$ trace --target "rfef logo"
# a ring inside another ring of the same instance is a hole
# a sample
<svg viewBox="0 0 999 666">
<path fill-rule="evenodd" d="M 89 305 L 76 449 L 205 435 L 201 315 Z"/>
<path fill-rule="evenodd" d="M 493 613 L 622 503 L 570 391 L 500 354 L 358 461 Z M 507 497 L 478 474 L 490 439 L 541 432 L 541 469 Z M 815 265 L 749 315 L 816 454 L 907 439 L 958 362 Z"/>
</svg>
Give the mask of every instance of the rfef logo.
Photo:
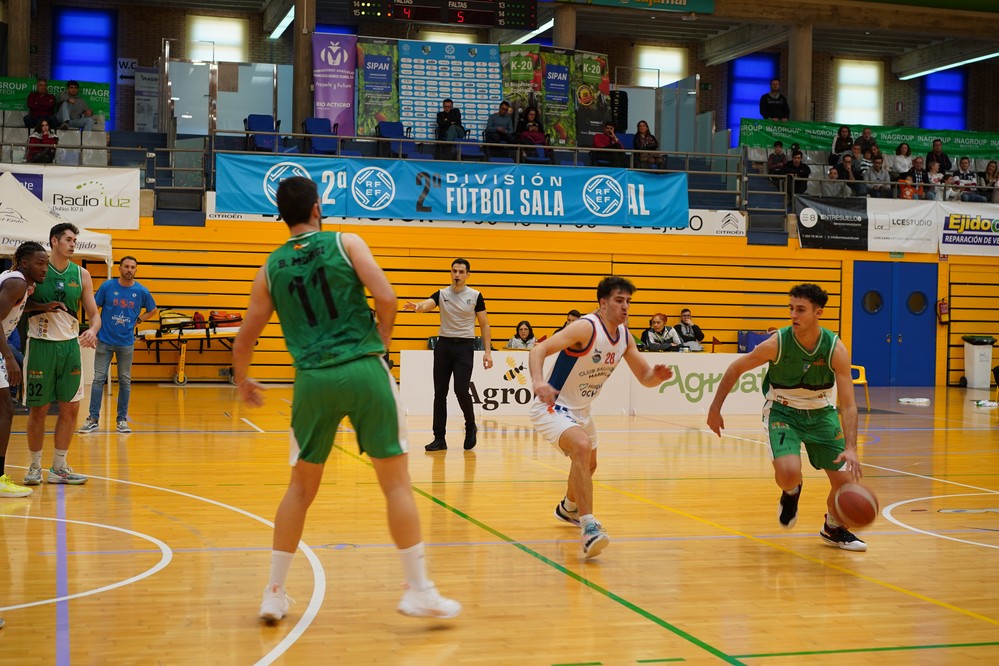
<svg viewBox="0 0 999 666">
<path fill-rule="evenodd" d="M 264 194 L 272 205 L 277 206 L 276 199 L 276 192 L 280 184 L 284 179 L 297 176 L 311 179 L 309 172 L 299 164 L 291 162 L 281 162 L 271 167 L 264 176 L 262 185 Z"/>
<path fill-rule="evenodd" d="M 395 198 L 396 188 L 393 177 L 386 171 L 378 167 L 366 167 L 359 170 L 353 179 L 351 185 L 351 190 L 355 201 L 367 210 L 376 211 L 386 208 Z"/>
</svg>

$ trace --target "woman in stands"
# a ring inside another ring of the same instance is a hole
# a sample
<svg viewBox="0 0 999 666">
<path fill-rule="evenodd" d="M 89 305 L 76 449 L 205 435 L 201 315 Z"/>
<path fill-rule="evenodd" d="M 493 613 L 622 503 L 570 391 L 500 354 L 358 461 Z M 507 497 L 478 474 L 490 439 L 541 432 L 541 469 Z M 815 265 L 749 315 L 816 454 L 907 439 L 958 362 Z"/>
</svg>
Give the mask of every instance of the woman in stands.
<svg viewBox="0 0 999 666">
<path fill-rule="evenodd" d="M 659 143 L 655 136 L 650 133 L 648 123 L 643 120 L 638 122 L 636 132 L 634 136 L 632 148 L 636 151 L 637 163 L 637 167 L 643 169 L 650 169 L 657 168 L 664 169 L 666 165 L 666 155 L 657 151 L 659 147 Z"/>
<path fill-rule="evenodd" d="M 979 192 L 986 197 L 989 202 L 995 203 L 999 202 L 999 196 L 996 195 L 999 191 L 999 168 L 995 160 L 988 162 L 984 172 L 981 173 L 978 178 Z"/>
<path fill-rule="evenodd" d="M 538 109 L 532 106 L 525 108 L 517 124 L 515 135 L 520 143 L 528 145 L 544 145 L 545 141 L 544 129 L 540 120 L 540 115 Z"/>
<path fill-rule="evenodd" d="M 509 340 L 505 348 L 508 349 L 532 349 L 536 342 L 531 325 L 526 319 L 517 324 L 517 334 Z"/>
<path fill-rule="evenodd" d="M 912 169 L 912 159 L 910 145 L 904 142 L 897 146 L 893 162 L 891 171 L 896 174 L 896 178 Z"/>
<path fill-rule="evenodd" d="M 55 155 L 55 147 L 58 142 L 58 138 L 53 131 L 51 131 L 47 120 L 42 120 L 33 131 L 29 137 L 26 158 L 26 162 L 35 163 L 53 163 Z"/>
<path fill-rule="evenodd" d="M 834 139 L 832 145 L 832 151 L 829 158 L 829 164 L 834 165 L 838 164 L 840 156 L 845 153 L 850 153 L 854 142 L 852 138 L 851 131 L 848 126 L 844 125 L 839 128 L 837 135 Z"/>
</svg>

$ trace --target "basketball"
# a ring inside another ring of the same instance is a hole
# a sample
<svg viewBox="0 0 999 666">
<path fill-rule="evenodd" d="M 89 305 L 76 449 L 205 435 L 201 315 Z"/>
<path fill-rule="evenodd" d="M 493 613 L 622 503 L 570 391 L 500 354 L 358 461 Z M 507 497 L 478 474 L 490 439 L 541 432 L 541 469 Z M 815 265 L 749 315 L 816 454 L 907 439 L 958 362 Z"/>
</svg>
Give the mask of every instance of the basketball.
<svg viewBox="0 0 999 666">
<path fill-rule="evenodd" d="M 877 517 L 879 510 L 879 504 L 877 498 L 871 490 L 859 484 L 849 483 L 839 488 L 835 496 L 835 508 L 839 517 L 851 527 L 864 527 L 872 523 Z"/>
</svg>

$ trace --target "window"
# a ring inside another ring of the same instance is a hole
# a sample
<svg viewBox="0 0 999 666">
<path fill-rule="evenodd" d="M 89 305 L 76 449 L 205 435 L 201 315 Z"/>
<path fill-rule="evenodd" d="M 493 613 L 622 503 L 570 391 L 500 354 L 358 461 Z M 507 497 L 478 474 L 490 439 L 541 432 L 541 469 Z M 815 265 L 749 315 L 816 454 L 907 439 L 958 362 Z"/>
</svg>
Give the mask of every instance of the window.
<svg viewBox="0 0 999 666">
<path fill-rule="evenodd" d="M 105 119 L 105 128 L 109 130 L 114 128 L 113 117 L 115 99 L 117 67 L 115 49 L 117 37 L 116 14 L 113 10 L 73 9 L 53 6 L 53 41 L 54 45 L 52 79 L 57 80 L 77 80 L 84 84 L 88 82 L 110 84 L 109 117 Z M 95 107 L 91 100 L 90 106 Z"/>
<path fill-rule="evenodd" d="M 451 32 L 438 32 L 427 30 L 420 31 L 420 40 L 432 42 L 455 43 L 464 43 L 471 44 L 476 43 L 476 35 L 472 34 Z"/>
<path fill-rule="evenodd" d="M 187 15 L 187 34 L 186 59 L 214 62 L 249 62 L 248 40 L 249 21 L 244 19 L 225 18 Z"/>
<path fill-rule="evenodd" d="M 966 70 L 962 68 L 926 75 L 922 81 L 920 127 L 929 129 L 966 130 L 966 91 L 967 77 Z"/>
<path fill-rule="evenodd" d="M 687 77 L 687 50 L 682 48 L 669 48 L 650 46 L 636 46 L 636 73 L 634 85 L 645 87 L 659 87 L 673 83 Z"/>
<path fill-rule="evenodd" d="M 727 124 L 731 132 L 732 146 L 738 146 L 742 118 L 760 119 L 760 98 L 770 90 L 770 82 L 774 79 L 779 79 L 779 53 L 757 53 L 732 60 L 729 67 L 729 89 L 727 115 Z"/>
<path fill-rule="evenodd" d="M 859 125 L 883 125 L 883 62 L 877 61 L 835 60 L 836 89 L 834 122 L 842 124 Z"/>
</svg>

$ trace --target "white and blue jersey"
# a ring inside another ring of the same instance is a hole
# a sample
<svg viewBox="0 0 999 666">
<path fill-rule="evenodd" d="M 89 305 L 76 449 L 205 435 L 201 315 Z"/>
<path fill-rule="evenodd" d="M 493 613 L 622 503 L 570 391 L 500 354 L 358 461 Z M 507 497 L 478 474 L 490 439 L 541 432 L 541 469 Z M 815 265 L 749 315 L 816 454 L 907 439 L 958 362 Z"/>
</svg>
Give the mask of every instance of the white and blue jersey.
<svg viewBox="0 0 999 666">
<path fill-rule="evenodd" d="M 593 326 L 593 332 L 586 347 L 581 352 L 568 349 L 560 351 L 546 382 L 560 392 L 556 400 L 556 409 L 561 407 L 573 410 L 585 410 L 599 394 L 602 387 L 622 359 L 628 347 L 630 336 L 625 324 L 619 325 L 613 335 L 606 328 L 598 314 L 589 314 L 580 318 Z"/>
</svg>

